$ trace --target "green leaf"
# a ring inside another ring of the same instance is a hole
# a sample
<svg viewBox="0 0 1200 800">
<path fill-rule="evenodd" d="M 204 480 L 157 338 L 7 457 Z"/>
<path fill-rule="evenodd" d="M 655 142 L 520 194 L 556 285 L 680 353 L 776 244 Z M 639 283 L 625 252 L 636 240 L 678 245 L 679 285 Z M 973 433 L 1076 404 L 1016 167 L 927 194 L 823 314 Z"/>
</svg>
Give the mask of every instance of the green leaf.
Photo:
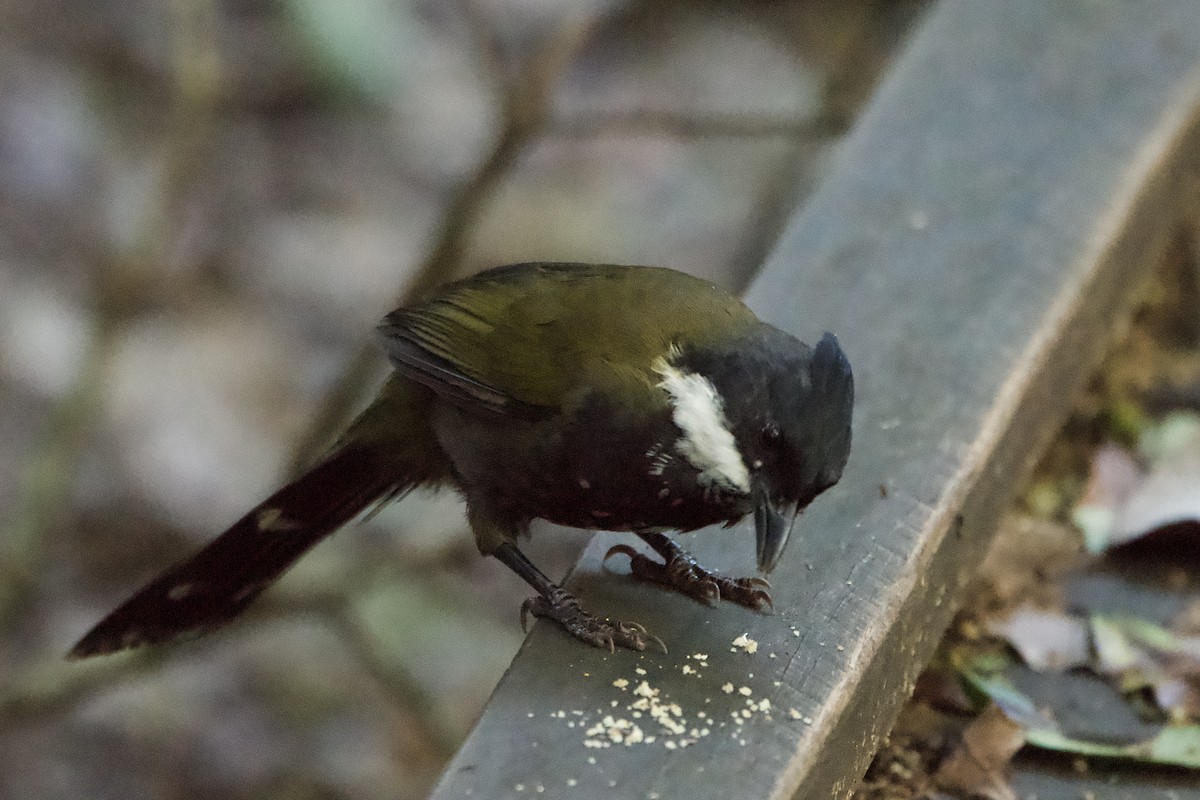
<svg viewBox="0 0 1200 800">
<path fill-rule="evenodd" d="M 1200 433 L 1200 415 L 1193 412 L 1177 412 L 1169 413 L 1159 424 L 1150 426 L 1143 430 L 1138 442 L 1138 448 L 1142 455 L 1152 463 L 1160 462 L 1190 446 Z"/>
<path fill-rule="evenodd" d="M 1115 512 L 1110 508 L 1099 506 L 1090 506 L 1080 505 L 1072 513 L 1072 522 L 1082 533 L 1086 551 L 1092 555 L 1097 555 L 1108 549 L 1116 518 Z"/>
<path fill-rule="evenodd" d="M 1195 768 L 1200 768 L 1200 726 L 1194 725 L 1166 727 L 1150 742 L 1150 757 L 1144 760 L 1154 763 L 1173 764 Z"/>
<path fill-rule="evenodd" d="M 1151 739 L 1124 745 L 1118 745 L 1075 738 L 1063 733 L 1056 722 L 1002 676 L 963 672 L 963 676 L 973 688 L 987 696 L 1013 721 L 1025 729 L 1027 744 L 1044 749 L 1088 757 L 1116 759 L 1145 763 L 1177 766 L 1200 770 L 1200 725 L 1165 726 Z"/>
<path fill-rule="evenodd" d="M 1091 620 L 1093 643 L 1099 665 L 1105 673 L 1114 674 L 1137 667 L 1144 660 L 1141 654 L 1130 641 L 1124 628 L 1115 620 L 1103 615 L 1094 615 Z"/>
</svg>

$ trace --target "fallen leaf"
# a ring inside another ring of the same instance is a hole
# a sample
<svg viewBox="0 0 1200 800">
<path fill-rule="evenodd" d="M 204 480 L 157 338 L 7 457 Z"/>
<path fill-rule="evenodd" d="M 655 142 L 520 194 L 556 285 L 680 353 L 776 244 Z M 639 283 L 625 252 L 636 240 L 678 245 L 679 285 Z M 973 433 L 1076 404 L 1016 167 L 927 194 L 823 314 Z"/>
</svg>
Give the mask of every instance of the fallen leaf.
<svg viewBox="0 0 1200 800">
<path fill-rule="evenodd" d="M 1061 606 L 1060 588 L 1055 579 L 1078 561 L 1082 543 L 1080 533 L 1069 525 L 1024 514 L 1012 513 L 1004 516 L 1000 524 L 1000 530 L 985 557 L 970 591 L 973 607 L 993 615 L 1027 603 L 1048 608 Z"/>
<path fill-rule="evenodd" d="M 1092 660 L 1088 625 L 1084 619 L 1061 612 L 1034 608 L 1026 605 L 1018 608 L 1004 620 L 991 620 L 986 624 L 989 632 L 1006 640 L 1017 652 L 1025 663 L 1037 671 L 1061 671 L 1089 664 Z"/>
<path fill-rule="evenodd" d="M 1195 445 L 1195 438 L 1200 435 L 1200 413 L 1178 411 L 1165 415 L 1158 424 L 1146 428 L 1139 437 L 1138 449 L 1150 463 L 1158 463 L 1183 450 Z"/>
<path fill-rule="evenodd" d="M 1144 474 L 1131 453 L 1113 444 L 1104 444 L 1098 448 L 1093 456 L 1089 476 L 1083 495 L 1072 515 L 1072 520 L 1083 534 L 1085 547 L 1089 553 L 1099 553 L 1111 546 L 1119 512 L 1136 489 L 1144 481 Z"/>
<path fill-rule="evenodd" d="M 1024 732 L 1021 726 L 1012 720 L 995 704 L 990 704 L 963 732 L 960 741 L 939 767 L 934 776 L 934 782 L 939 788 L 960 796 L 984 798 L 988 800 L 1016 800 L 1017 796 L 1007 780 L 1005 770 L 1012 758 L 1025 742 Z"/>
<path fill-rule="evenodd" d="M 975 711 L 975 706 L 964 690 L 963 684 L 951 669 L 931 668 L 924 669 L 918 676 L 912 694 L 912 699 L 915 705 L 923 705 L 940 711 L 958 713 L 969 713 Z"/>
<path fill-rule="evenodd" d="M 1143 478 L 1131 454 L 1113 445 L 1102 446 L 1095 455 L 1087 488 L 1073 515 L 1073 520 L 1083 533 L 1088 552 L 1097 553 L 1131 542 L 1168 527 L 1190 525 L 1200 539 L 1200 418 L 1193 414 L 1175 414 L 1145 432 L 1142 449 L 1151 461 L 1150 472 Z"/>
<path fill-rule="evenodd" d="M 1176 631 L 1181 635 L 1200 635 L 1200 598 L 1192 600 L 1181 610 L 1176 614 L 1171 623 L 1171 629 Z"/>
<path fill-rule="evenodd" d="M 1200 720 L 1200 636 L 1179 634 L 1149 621 L 1127 616 L 1094 615 L 1091 622 L 1096 657 L 1095 668 L 1100 673 L 1117 677 L 1121 690 L 1128 692 L 1148 688 L 1152 691 L 1156 704 L 1174 720 L 1182 722 Z"/>
<path fill-rule="evenodd" d="M 1094 649 L 1096 653 L 1095 667 L 1101 675 L 1117 675 L 1150 663 L 1143 652 L 1134 646 L 1120 625 L 1114 620 L 1102 615 L 1094 615 L 1091 620 Z"/>
<path fill-rule="evenodd" d="M 964 672 L 963 676 L 976 691 L 990 698 L 999 709 L 1023 730 L 1026 744 L 1043 749 L 1081 756 L 1178 766 L 1193 769 L 1200 769 L 1200 725 L 1170 725 L 1161 727 L 1156 734 L 1148 739 L 1125 744 L 1115 744 L 1078 738 L 1064 734 L 1052 717 L 1036 707 L 1031 699 L 1019 691 L 1002 676 Z"/>
</svg>

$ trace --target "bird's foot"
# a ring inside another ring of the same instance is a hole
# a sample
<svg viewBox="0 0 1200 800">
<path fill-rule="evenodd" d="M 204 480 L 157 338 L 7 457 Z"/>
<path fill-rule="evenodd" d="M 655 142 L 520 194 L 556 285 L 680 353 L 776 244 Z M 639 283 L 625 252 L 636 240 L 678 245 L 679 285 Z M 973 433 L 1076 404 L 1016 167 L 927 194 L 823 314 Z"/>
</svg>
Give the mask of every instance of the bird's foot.
<svg viewBox="0 0 1200 800">
<path fill-rule="evenodd" d="M 649 542 L 665 557 L 665 563 L 660 563 L 627 545 L 616 545 L 609 549 L 603 560 L 618 554 L 627 555 L 630 559 L 630 568 L 634 578 L 666 587 L 709 605 L 716 605 L 721 599 L 756 610 L 774 606 L 769 592 L 770 584 L 763 578 L 729 578 L 710 571 L 699 564 L 687 552 L 672 542 L 661 548 L 657 542 Z"/>
<path fill-rule="evenodd" d="M 521 609 L 521 628 L 526 629 L 528 615 L 554 620 L 573 636 L 588 644 L 614 652 L 617 646 L 642 652 L 652 643 L 666 653 L 667 649 L 663 642 L 639 624 L 598 618 L 582 608 L 578 598 L 557 587 L 548 598 L 540 595 L 527 599 Z"/>
</svg>

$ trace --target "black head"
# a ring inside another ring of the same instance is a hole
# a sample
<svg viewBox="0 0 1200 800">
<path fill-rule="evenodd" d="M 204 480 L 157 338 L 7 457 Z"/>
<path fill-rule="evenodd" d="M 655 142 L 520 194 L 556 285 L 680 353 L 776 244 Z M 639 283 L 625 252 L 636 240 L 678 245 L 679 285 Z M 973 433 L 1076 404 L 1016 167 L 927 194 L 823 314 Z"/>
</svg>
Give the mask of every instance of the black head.
<svg viewBox="0 0 1200 800">
<path fill-rule="evenodd" d="M 705 376 L 721 395 L 726 419 L 750 475 L 755 507 L 758 566 L 765 573 L 774 567 L 782 553 L 797 513 L 840 479 L 850 451 L 853 380 L 850 365 L 833 334 L 827 332 L 814 349 L 775 327 L 759 324 L 748 335 L 714 349 L 684 352 L 680 366 Z"/>
</svg>

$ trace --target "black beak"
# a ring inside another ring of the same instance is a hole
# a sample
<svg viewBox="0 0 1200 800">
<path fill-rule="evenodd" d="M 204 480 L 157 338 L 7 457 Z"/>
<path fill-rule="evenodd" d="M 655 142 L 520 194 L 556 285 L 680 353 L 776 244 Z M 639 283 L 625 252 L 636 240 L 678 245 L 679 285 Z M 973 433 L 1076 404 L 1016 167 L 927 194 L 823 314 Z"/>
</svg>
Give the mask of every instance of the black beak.
<svg viewBox="0 0 1200 800">
<path fill-rule="evenodd" d="M 769 494 L 764 492 L 755 509 L 756 539 L 756 553 L 759 572 L 770 573 L 776 565 L 784 550 L 796 517 L 797 506 L 795 502 L 778 503 L 769 498 Z"/>
</svg>

